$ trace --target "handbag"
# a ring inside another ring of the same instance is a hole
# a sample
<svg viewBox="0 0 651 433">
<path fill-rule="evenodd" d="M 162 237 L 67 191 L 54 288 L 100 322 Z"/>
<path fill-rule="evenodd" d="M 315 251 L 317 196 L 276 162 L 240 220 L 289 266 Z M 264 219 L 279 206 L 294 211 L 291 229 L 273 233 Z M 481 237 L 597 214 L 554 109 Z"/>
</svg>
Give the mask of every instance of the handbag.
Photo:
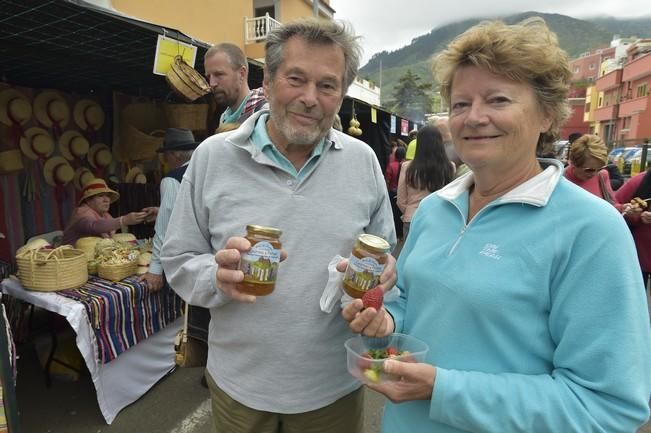
<svg viewBox="0 0 651 433">
<path fill-rule="evenodd" d="M 184 326 L 182 330 L 177 333 L 175 340 L 175 363 L 181 367 L 196 367 L 205 366 L 207 361 L 207 344 L 197 339 L 188 336 L 188 311 L 189 307 L 187 303 L 185 304 L 184 319 Z"/>
</svg>

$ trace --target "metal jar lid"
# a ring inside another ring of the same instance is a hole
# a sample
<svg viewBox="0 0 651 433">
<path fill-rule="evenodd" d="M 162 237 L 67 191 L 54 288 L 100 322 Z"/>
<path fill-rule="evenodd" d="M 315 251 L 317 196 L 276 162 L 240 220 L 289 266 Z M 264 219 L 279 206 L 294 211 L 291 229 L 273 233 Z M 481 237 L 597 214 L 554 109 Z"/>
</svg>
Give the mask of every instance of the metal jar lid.
<svg viewBox="0 0 651 433">
<path fill-rule="evenodd" d="M 275 237 L 279 237 L 282 233 L 282 231 L 276 228 L 258 225 L 247 225 L 246 228 L 247 232 L 250 232 L 270 236 Z"/>
<path fill-rule="evenodd" d="M 382 238 L 371 234 L 362 234 L 358 236 L 358 241 L 366 248 L 374 252 L 385 253 L 389 252 L 390 248 L 390 244 Z"/>
</svg>

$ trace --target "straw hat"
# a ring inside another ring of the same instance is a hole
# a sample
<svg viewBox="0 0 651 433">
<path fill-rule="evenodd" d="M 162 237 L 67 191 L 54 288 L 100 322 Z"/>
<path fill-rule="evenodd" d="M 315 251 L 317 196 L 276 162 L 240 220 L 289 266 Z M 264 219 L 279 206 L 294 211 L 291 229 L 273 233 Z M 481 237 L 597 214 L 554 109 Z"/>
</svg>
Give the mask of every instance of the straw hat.
<svg viewBox="0 0 651 433">
<path fill-rule="evenodd" d="M 11 126 L 16 123 L 25 124 L 32 116 L 32 106 L 29 99 L 24 94 L 13 88 L 9 88 L 0 92 L 0 122 L 8 126 Z"/>
<path fill-rule="evenodd" d="M 69 160 L 73 160 L 76 158 L 81 158 L 87 154 L 90 146 L 88 140 L 79 132 L 75 130 L 69 130 L 64 132 L 59 139 L 59 148 L 62 155 Z"/>
<path fill-rule="evenodd" d="M 21 153 L 19 149 L 12 149 L 5 151 L 0 151 L 0 174 L 7 174 L 14 173 L 20 171 L 24 169 Z"/>
<path fill-rule="evenodd" d="M 46 181 L 50 186 L 64 185 L 74 179 L 74 170 L 66 159 L 60 156 L 54 156 L 46 161 L 43 168 L 43 174 Z"/>
<path fill-rule="evenodd" d="M 130 183 L 145 184 L 147 183 L 147 179 L 145 175 L 140 168 L 141 167 L 132 167 L 127 174 L 125 179 L 126 183 Z"/>
<path fill-rule="evenodd" d="M 87 157 L 90 164 L 93 168 L 106 167 L 112 163 L 113 157 L 111 152 L 107 145 L 100 143 L 96 143 L 90 147 Z"/>
<path fill-rule="evenodd" d="M 73 180 L 73 184 L 78 191 L 82 190 L 84 185 L 90 182 L 95 176 L 88 168 L 84 167 L 80 167 L 75 170 Z"/>
<path fill-rule="evenodd" d="M 28 251 L 34 250 L 38 250 L 42 248 L 51 248 L 52 246 L 48 241 L 42 238 L 34 238 L 21 247 L 16 251 L 16 256 L 19 256 L 24 253 Z"/>
<path fill-rule="evenodd" d="M 62 95 L 56 91 L 49 90 L 39 93 L 34 100 L 34 115 L 41 124 L 47 127 L 52 127 L 55 123 L 62 128 L 68 125 L 70 118 L 70 108 L 68 103 Z"/>
<path fill-rule="evenodd" d="M 120 196 L 119 193 L 109 188 L 104 180 L 99 178 L 95 178 L 90 180 L 90 182 L 84 185 L 81 198 L 80 197 L 79 204 L 80 204 L 87 199 L 96 195 L 100 194 L 105 193 L 109 194 L 111 203 L 112 203 L 118 200 Z"/>
<path fill-rule="evenodd" d="M 134 234 L 130 233 L 114 233 L 111 237 L 112 240 L 116 242 L 137 243 L 137 239 Z"/>
<path fill-rule="evenodd" d="M 88 261 L 92 261 L 95 257 L 95 252 L 96 244 L 104 238 L 98 237 L 88 236 L 90 237 L 82 237 L 77 240 L 75 244 L 75 248 L 83 251 L 86 255 Z"/>
<path fill-rule="evenodd" d="M 100 129 L 104 123 L 104 111 L 98 103 L 89 99 L 83 99 L 76 102 L 73 112 L 73 117 L 76 123 L 83 131 L 91 128 L 94 130 Z"/>
<path fill-rule="evenodd" d="M 30 159 L 35 160 L 49 157 L 54 151 L 54 140 L 48 131 L 40 127 L 33 127 L 26 130 L 23 137 L 20 140 L 20 147 L 24 155 Z"/>
</svg>

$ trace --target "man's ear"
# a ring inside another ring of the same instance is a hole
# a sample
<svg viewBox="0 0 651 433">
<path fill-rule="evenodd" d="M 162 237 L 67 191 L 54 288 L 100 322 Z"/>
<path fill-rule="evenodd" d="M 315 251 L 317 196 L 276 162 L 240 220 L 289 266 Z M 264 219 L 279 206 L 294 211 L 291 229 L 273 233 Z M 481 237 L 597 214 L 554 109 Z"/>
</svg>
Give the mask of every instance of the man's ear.
<svg viewBox="0 0 651 433">
<path fill-rule="evenodd" d="M 242 83 L 246 83 L 248 79 L 248 75 L 247 70 L 243 65 L 239 70 L 238 73 L 240 78 L 240 82 Z"/>
<path fill-rule="evenodd" d="M 266 65 L 263 70 L 263 84 L 262 82 L 265 97 L 269 98 L 269 83 L 270 79 L 268 69 L 267 71 Z"/>
</svg>

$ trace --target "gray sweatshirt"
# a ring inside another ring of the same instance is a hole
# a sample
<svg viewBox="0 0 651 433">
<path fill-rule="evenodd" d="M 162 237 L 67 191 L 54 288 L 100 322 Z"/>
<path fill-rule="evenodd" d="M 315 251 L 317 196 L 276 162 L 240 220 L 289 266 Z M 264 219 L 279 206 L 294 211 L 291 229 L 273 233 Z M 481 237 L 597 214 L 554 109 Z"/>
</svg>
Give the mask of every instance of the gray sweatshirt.
<svg viewBox="0 0 651 433">
<path fill-rule="evenodd" d="M 256 121 L 263 112 L 259 112 L 244 122 L 238 130 L 209 137 L 197 148 L 183 180 L 167 231 L 161 257 L 165 273 L 170 283 L 183 299 L 191 304 L 210 308 L 208 371 L 220 388 L 237 401 L 254 409 L 279 413 L 300 413 L 324 407 L 361 386 L 347 373 L 344 341 L 353 335 L 337 309 L 328 315 L 320 310 L 319 300 L 328 279 L 327 264 L 337 254 L 348 257 L 356 237 L 362 233 L 373 233 L 395 244 L 394 224 L 385 181 L 375 154 L 367 144 L 332 129 L 314 169 L 300 181 L 279 168 L 251 142 L 250 137 Z M 282 229 L 281 242 L 289 257 L 280 264 L 275 291 L 252 305 L 233 301 L 216 288 L 216 264 L 213 256 L 231 236 L 244 236 L 247 223 Z"/>
</svg>

